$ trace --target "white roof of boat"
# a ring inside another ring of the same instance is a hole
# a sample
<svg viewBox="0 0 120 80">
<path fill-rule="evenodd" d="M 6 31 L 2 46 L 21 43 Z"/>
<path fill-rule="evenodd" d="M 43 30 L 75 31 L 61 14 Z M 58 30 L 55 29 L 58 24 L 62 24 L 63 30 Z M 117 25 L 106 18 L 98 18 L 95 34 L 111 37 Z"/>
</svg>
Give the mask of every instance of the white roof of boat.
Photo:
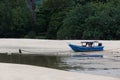
<svg viewBox="0 0 120 80">
<path fill-rule="evenodd" d="M 83 41 L 80 43 L 98 43 L 100 41 Z"/>
</svg>

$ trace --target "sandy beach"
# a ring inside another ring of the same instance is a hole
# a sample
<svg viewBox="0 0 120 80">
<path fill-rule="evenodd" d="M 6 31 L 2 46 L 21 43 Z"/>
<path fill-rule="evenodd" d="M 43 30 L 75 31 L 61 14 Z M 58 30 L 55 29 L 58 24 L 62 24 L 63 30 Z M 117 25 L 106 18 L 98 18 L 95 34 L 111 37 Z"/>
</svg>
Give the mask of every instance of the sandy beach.
<svg viewBox="0 0 120 80">
<path fill-rule="evenodd" d="M 43 68 L 37 67 L 31 67 L 31 68 L 33 71 L 30 70 L 26 68 L 31 66 L 26 66 L 20 65 L 6 64 L 0 63 L 0 72 L 1 70 L 0 74 L 2 74 L 0 78 L 1 78 L 0 80 L 37 80 L 79 80 L 77 79 L 82 80 L 119 80 L 120 78 L 120 43 L 119 39 L 118 41 L 110 40 L 112 41 L 106 40 L 97 40 L 103 43 L 104 47 L 104 51 L 98 52 L 89 52 L 89 54 L 102 54 L 105 59 L 101 61 L 101 60 L 96 61 L 94 60 L 90 62 L 100 62 L 98 63 L 103 64 L 105 65 L 90 65 L 89 67 L 94 68 L 110 68 L 110 70 L 106 71 L 102 70 L 96 71 L 85 71 L 81 73 L 72 71 L 71 72 L 57 71 L 53 69 L 52 71 L 47 68 L 45 74 L 43 71 L 43 73 L 41 72 Z M 10 54 L 14 53 L 19 54 L 19 48 L 22 52 L 22 54 L 31 54 L 48 55 L 66 56 L 68 56 L 72 55 L 76 54 L 76 53 L 72 51 L 68 45 L 69 43 L 80 44 L 81 41 L 86 41 L 84 40 L 53 40 L 35 39 L 0 39 L 0 53 L 6 53 L 10 55 Z M 16 74 L 18 70 L 19 72 L 21 69 L 25 69 L 20 73 L 24 73 L 24 71 L 26 72 L 26 76 L 22 75 L 18 76 L 20 74 Z M 51 72 L 53 73 L 52 76 L 49 74 L 46 72 Z M 66 74 L 66 76 L 71 76 L 68 78 L 69 77 L 65 78 L 64 75 L 64 74 Z M 88 66 L 89 65 L 82 65 L 87 68 Z M 38 72 L 37 74 L 36 73 L 33 72 L 34 70 Z M 6 78 L 5 79 L 6 74 L 5 76 L 6 72 L 8 77 Z M 43 74 L 45 75 L 39 76 L 39 74 Z M 55 76 L 57 77 L 53 78 L 51 77 Z M 7 69 L 7 71 L 3 71 L 6 69 Z M 77 54 L 82 54 L 80 53 L 82 52 L 78 53 Z M 86 60 L 86 62 L 89 62 L 89 61 Z M 32 78 L 31 74 L 32 75 L 34 75 Z M 81 62 L 85 62 L 83 61 L 81 60 Z M 88 75 L 87 76 L 87 77 L 84 76 Z M 115 61 L 110 61 L 113 60 Z M 113 70 L 116 69 L 118 70 Z M 35 75 L 34 74 L 36 74 L 36 77 Z M 98 75 L 100 76 L 95 76 Z M 90 39 L 89 41 L 91 41 Z M 27 69 L 27 73 L 26 71 Z M 12 71 L 12 75 L 11 73 Z M 15 77 L 16 76 L 18 77 Z M 31 77 L 28 77 L 29 76 Z M 105 77 L 106 76 L 108 77 Z M 45 78 L 46 77 L 48 78 Z M 112 78 L 113 77 L 115 78 Z"/>
<path fill-rule="evenodd" d="M 51 51 L 53 53 L 55 52 L 56 54 L 60 52 L 61 56 L 63 52 L 64 55 L 64 52 L 68 52 L 67 54 L 69 55 L 71 51 L 72 51 L 68 45 L 70 43 L 78 44 L 79 45 L 81 41 L 87 41 L 85 40 L 52 40 L 36 39 L 0 39 L 0 53 L 18 53 L 20 48 L 22 51 L 23 49 L 23 53 L 27 53 L 29 54 L 33 52 L 37 54 L 42 54 L 42 53 L 46 54 L 48 51 L 48 55 L 50 53 L 51 55 Z M 104 47 L 105 47 L 103 52 L 115 52 L 119 53 L 120 51 L 120 41 L 116 41 L 102 40 L 96 40 L 102 42 Z M 93 40 L 87 40 L 90 41 L 95 41 Z"/>
<path fill-rule="evenodd" d="M 46 68 L 42 67 L 30 66 L 26 65 L 10 64 L 6 64 L 0 63 L 0 80 L 119 80 L 118 78 L 114 78 L 110 77 L 100 76 L 88 74 L 81 73 L 71 72 L 64 71 L 53 69 Z"/>
</svg>

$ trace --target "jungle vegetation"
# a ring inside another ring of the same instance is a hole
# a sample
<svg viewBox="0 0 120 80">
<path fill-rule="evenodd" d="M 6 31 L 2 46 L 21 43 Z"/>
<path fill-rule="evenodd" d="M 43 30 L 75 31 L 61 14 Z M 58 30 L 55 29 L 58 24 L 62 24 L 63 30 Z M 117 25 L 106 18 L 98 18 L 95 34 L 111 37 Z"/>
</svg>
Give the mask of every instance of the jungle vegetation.
<svg viewBox="0 0 120 80">
<path fill-rule="evenodd" d="M 0 38 L 31 38 L 58 39 L 88 39 L 113 40 L 119 40 L 120 38 L 120 0 L 0 0 Z"/>
</svg>

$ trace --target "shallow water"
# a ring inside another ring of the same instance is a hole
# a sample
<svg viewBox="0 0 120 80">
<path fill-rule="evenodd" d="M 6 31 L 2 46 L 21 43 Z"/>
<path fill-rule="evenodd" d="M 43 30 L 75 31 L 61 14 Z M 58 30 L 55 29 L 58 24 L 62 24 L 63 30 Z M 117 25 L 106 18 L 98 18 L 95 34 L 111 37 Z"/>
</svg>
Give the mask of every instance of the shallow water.
<svg viewBox="0 0 120 80">
<path fill-rule="evenodd" d="M 112 59 L 108 59 L 100 57 L 78 57 L 74 56 L 76 57 L 72 56 L 52 56 L 36 55 L 20 54 L 10 54 L 12 55 L 4 54 L 0 54 L 0 62 L 10 63 L 25 64 L 31 65 L 42 66 L 47 67 L 60 69 L 67 70 L 92 70 L 101 69 L 105 70 L 110 69 L 116 69 L 120 68 L 119 64 L 120 60 Z M 116 64 L 115 66 L 110 64 L 111 63 L 113 63 L 113 61 L 115 65 Z M 110 65 L 112 66 L 109 66 Z"/>
<path fill-rule="evenodd" d="M 10 54 L 12 55 L 4 54 L 0 54 L 0 62 L 9 63 L 25 64 L 30 65 L 41 66 L 53 68 L 58 68 L 60 67 L 56 64 L 60 63 L 60 57 L 54 56 L 47 56 L 35 55 L 21 54 Z"/>
<path fill-rule="evenodd" d="M 0 62 L 9 63 L 25 64 L 30 65 L 42 66 L 52 68 L 67 70 L 72 70 L 81 69 L 79 70 L 90 69 L 83 66 L 84 65 L 98 64 L 100 63 L 94 63 L 89 60 L 94 60 L 95 58 L 93 57 L 94 58 L 82 57 L 66 56 L 51 56 L 37 55 L 21 54 L 9 54 L 11 55 L 7 54 L 0 54 Z M 96 58 L 96 59 L 100 60 L 98 59 L 102 59 L 100 58 Z M 92 69 L 94 68 L 89 68 Z"/>
<path fill-rule="evenodd" d="M 69 71 L 89 73 L 98 74 L 102 73 L 98 71 L 102 71 L 103 76 L 104 74 L 110 76 L 116 77 L 120 76 L 120 73 L 119 72 L 115 74 L 115 73 L 113 74 L 112 72 L 108 72 L 104 73 L 105 71 L 110 70 L 120 71 L 120 59 L 112 59 L 108 58 L 96 57 L 82 57 L 66 56 L 50 56 L 36 55 L 20 54 L 10 54 L 12 55 L 4 54 L 0 54 L 0 62 L 9 63 L 25 64 L 30 65 L 40 66 L 52 68 L 64 70 Z M 97 73 L 98 72 L 100 73 Z"/>
</svg>

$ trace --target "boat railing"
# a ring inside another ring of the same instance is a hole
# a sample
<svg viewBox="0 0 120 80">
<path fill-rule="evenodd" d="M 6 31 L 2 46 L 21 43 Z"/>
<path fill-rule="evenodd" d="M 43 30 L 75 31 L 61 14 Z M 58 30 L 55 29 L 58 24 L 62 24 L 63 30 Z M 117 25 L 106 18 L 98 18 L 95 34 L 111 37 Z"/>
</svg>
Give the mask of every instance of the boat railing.
<svg viewBox="0 0 120 80">
<path fill-rule="evenodd" d="M 102 46 L 102 43 L 99 43 L 98 41 L 86 42 L 88 41 L 84 42 L 81 42 L 81 46 L 84 47 L 91 47 Z"/>
</svg>

